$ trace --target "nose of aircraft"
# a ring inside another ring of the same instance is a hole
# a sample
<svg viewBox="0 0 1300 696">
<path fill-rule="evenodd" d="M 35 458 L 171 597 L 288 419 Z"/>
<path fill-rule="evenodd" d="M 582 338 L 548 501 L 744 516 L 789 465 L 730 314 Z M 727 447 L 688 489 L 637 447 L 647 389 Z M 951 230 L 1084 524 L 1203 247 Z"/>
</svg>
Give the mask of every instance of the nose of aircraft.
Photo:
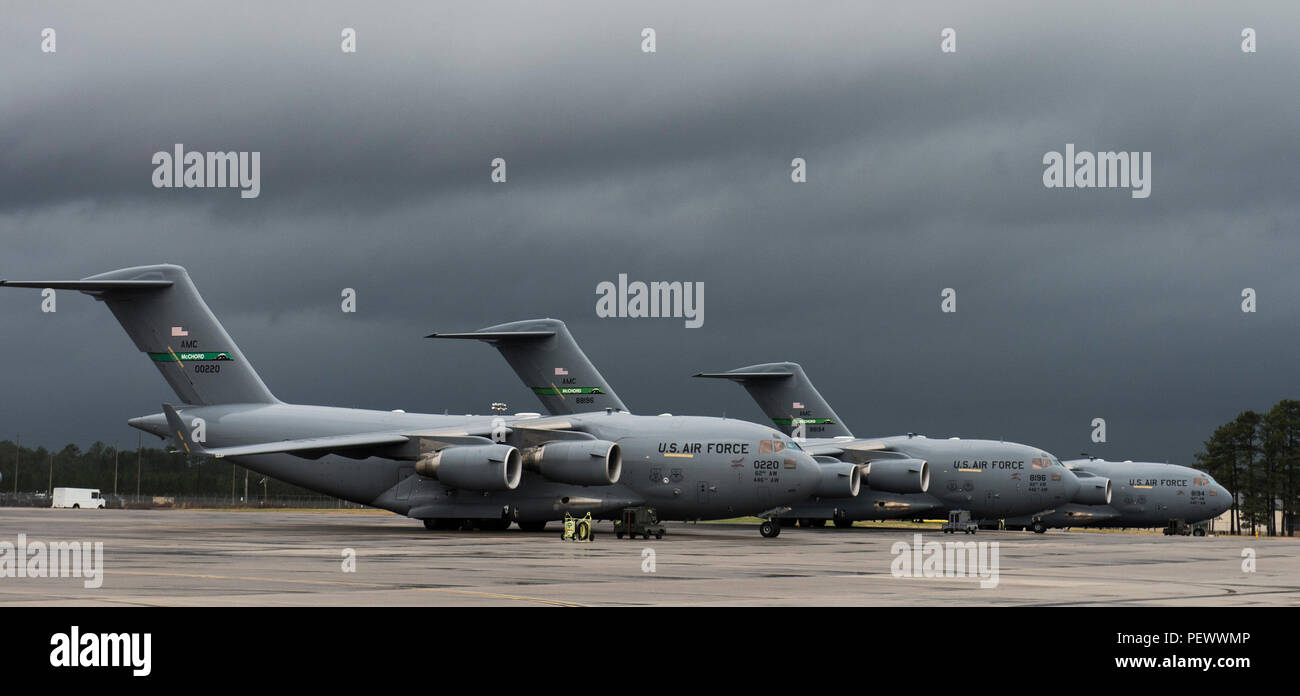
<svg viewBox="0 0 1300 696">
<path fill-rule="evenodd" d="M 1232 502 L 1232 497 L 1229 491 L 1222 485 L 1215 483 L 1215 489 L 1217 493 L 1217 499 L 1214 505 L 1216 516 L 1222 514 L 1231 508 Z"/>
<path fill-rule="evenodd" d="M 1065 484 L 1066 499 L 1072 501 L 1078 496 L 1081 484 L 1078 478 L 1073 471 L 1065 469 L 1063 475 L 1064 484 Z"/>
<path fill-rule="evenodd" d="M 818 489 L 822 481 L 821 465 L 810 455 L 802 451 L 790 452 L 796 459 L 794 470 L 796 482 L 796 488 L 804 495 L 810 494 Z"/>
</svg>

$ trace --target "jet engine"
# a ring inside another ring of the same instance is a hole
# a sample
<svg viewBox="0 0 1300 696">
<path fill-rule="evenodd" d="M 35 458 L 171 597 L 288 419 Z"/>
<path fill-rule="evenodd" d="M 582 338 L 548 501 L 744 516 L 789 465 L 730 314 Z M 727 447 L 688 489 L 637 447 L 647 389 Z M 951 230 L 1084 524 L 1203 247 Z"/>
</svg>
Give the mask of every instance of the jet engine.
<svg viewBox="0 0 1300 696">
<path fill-rule="evenodd" d="M 451 446 L 424 456 L 416 462 L 415 470 L 420 475 L 435 479 L 451 487 L 485 491 L 502 491 L 515 489 L 521 480 L 522 458 L 518 449 L 507 444 Z"/>
<path fill-rule="evenodd" d="M 1106 505 L 1111 502 L 1112 494 L 1111 482 L 1109 478 L 1094 475 L 1075 470 L 1074 474 L 1078 480 L 1079 487 L 1070 502 L 1086 505 Z"/>
<path fill-rule="evenodd" d="M 819 459 L 821 477 L 815 492 L 815 496 L 827 498 L 852 498 L 858 495 L 861 485 L 861 467 L 855 464 L 834 460 L 827 462 Z"/>
<path fill-rule="evenodd" d="M 613 442 L 601 440 L 559 440 L 526 450 L 523 459 L 523 467 L 536 472 L 549 480 L 562 483 L 581 485 L 612 485 L 620 480 L 622 464 L 620 446 Z"/>
<path fill-rule="evenodd" d="M 867 465 L 865 474 L 867 485 L 871 488 L 880 491 L 898 493 L 925 493 L 928 489 L 930 478 L 930 469 L 927 461 L 915 459 L 886 459 L 872 461 Z"/>
</svg>

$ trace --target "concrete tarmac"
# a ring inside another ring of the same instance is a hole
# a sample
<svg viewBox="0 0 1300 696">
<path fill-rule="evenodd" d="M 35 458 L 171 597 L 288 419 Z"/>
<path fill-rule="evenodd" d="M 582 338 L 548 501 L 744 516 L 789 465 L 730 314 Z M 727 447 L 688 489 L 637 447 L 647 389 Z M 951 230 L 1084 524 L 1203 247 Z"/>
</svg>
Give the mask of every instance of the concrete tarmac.
<svg viewBox="0 0 1300 696">
<path fill-rule="evenodd" d="M 923 542 L 998 542 L 996 587 L 982 587 L 980 577 L 898 577 L 902 555 L 923 559 L 915 575 L 922 575 L 925 555 L 894 547 L 899 541 L 912 546 L 918 530 L 902 528 L 786 529 L 775 539 L 760 538 L 756 525 L 670 523 L 664 540 L 616 540 L 609 523 L 599 523 L 593 544 L 561 542 L 559 522 L 544 532 L 429 532 L 418 522 L 386 513 L 350 512 L 143 510 L 72 510 L 0 508 L 0 547 L 20 542 L 103 542 L 103 586 L 89 589 L 82 578 L 0 577 L 0 605 L 369 606 L 460 605 L 904 605 L 921 606 L 1004 605 L 1300 605 L 1300 538 L 1168 537 L 1157 534 L 1050 530 L 1045 536 L 1022 532 L 984 532 L 971 536 L 923 531 Z M 355 561 L 354 572 L 344 570 L 349 556 Z M 1253 573 L 1242 567 L 1253 556 Z"/>
</svg>

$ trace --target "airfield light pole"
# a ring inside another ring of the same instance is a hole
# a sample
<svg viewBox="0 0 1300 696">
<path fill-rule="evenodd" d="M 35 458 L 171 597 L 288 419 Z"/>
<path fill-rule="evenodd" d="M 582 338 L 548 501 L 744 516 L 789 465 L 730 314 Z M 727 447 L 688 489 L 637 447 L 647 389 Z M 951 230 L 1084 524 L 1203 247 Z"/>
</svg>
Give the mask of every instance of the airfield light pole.
<svg viewBox="0 0 1300 696">
<path fill-rule="evenodd" d="M 119 457 L 120 453 L 118 443 L 115 442 L 114 448 L 115 452 L 114 488 L 113 489 L 114 496 L 116 499 L 118 492 L 118 483 L 119 461 Z"/>
</svg>

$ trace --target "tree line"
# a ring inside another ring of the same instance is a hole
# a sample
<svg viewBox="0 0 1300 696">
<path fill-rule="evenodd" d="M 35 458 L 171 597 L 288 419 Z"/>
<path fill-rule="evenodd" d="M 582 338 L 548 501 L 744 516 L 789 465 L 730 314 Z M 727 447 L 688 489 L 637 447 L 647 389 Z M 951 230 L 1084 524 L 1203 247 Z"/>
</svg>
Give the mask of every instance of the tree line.
<svg viewBox="0 0 1300 696">
<path fill-rule="evenodd" d="M 1293 536 L 1300 486 L 1300 401 L 1283 399 L 1266 412 L 1244 411 L 1229 422 L 1217 428 L 1196 457 L 1202 467 L 1233 494 L 1233 506 L 1230 511 L 1232 532 L 1252 534 L 1259 532 L 1271 536 L 1281 534 Z"/>
<path fill-rule="evenodd" d="M 142 496 L 230 496 L 234 487 L 236 497 L 243 497 L 246 469 L 227 462 L 195 458 L 154 448 L 122 449 L 96 442 L 84 451 L 72 443 L 57 451 L 16 445 L 14 440 L 0 441 L 0 493 L 20 493 L 51 492 L 51 487 L 97 488 L 106 496 L 114 494 L 115 486 L 118 495 L 133 496 L 138 492 Z M 248 497 L 321 496 L 316 493 L 251 471 L 248 475 Z"/>
</svg>

